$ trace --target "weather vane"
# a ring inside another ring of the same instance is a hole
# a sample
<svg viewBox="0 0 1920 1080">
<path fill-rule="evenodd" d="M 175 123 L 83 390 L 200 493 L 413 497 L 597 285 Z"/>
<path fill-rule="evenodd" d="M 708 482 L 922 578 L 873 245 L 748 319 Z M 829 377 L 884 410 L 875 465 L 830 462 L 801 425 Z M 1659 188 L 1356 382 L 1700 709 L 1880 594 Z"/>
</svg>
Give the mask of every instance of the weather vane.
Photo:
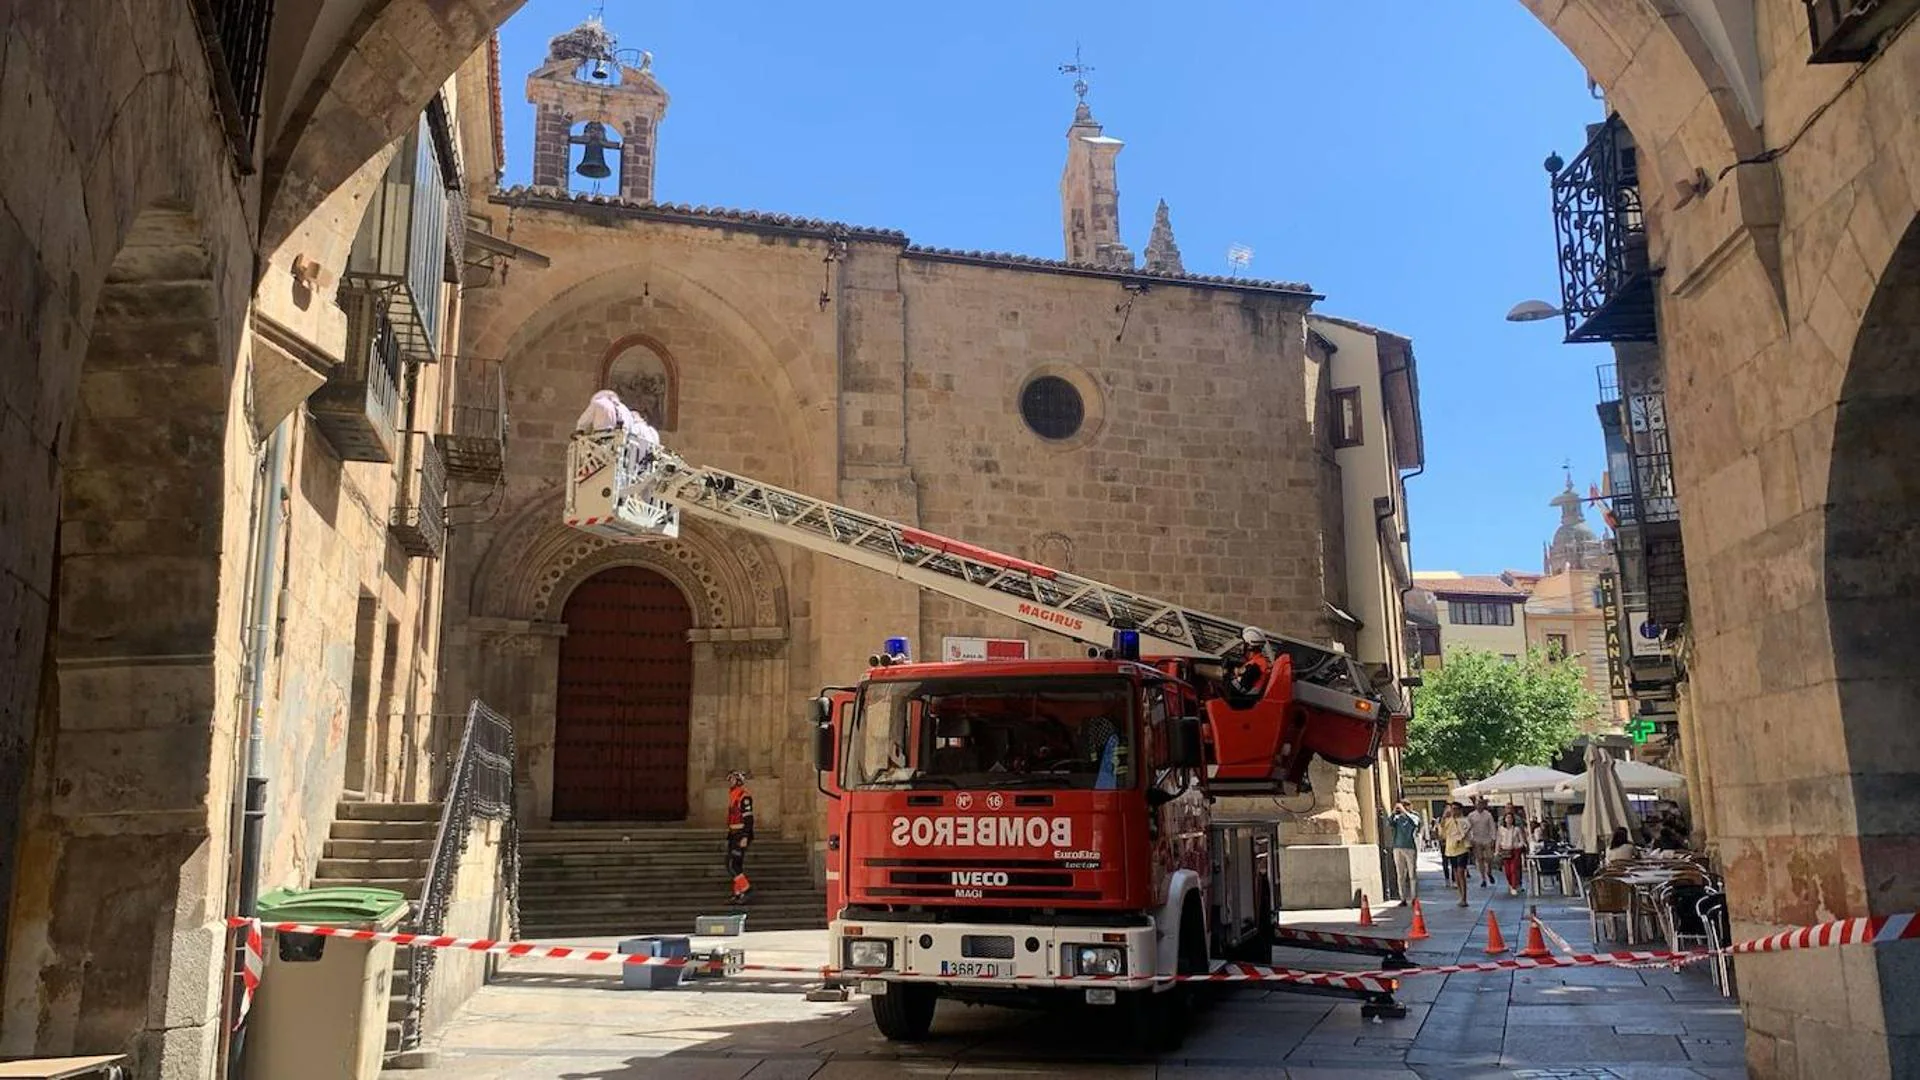
<svg viewBox="0 0 1920 1080">
<path fill-rule="evenodd" d="M 1089 88 L 1085 76 L 1095 70 L 1091 65 L 1087 65 L 1082 62 L 1080 45 L 1076 42 L 1075 58 L 1072 63 L 1059 65 L 1059 73 L 1075 75 L 1073 88 L 1080 102 L 1084 106 Z"/>
</svg>

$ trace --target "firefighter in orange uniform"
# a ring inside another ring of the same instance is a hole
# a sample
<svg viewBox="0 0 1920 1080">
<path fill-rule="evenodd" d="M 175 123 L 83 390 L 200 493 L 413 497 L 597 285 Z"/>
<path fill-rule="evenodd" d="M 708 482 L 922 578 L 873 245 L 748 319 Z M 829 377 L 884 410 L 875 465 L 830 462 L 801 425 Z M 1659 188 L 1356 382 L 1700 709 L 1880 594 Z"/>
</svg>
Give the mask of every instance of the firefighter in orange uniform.
<svg viewBox="0 0 1920 1080">
<path fill-rule="evenodd" d="M 746 855 L 754 834 L 754 813 L 752 796 L 746 785 L 746 774 L 737 770 L 728 774 L 729 794 L 727 844 L 727 868 L 732 877 L 733 892 L 729 902 L 737 904 L 746 902 L 751 890 L 751 883 L 745 872 Z"/>
<path fill-rule="evenodd" d="M 1263 694 L 1274 665 L 1265 635 L 1257 628 L 1247 627 L 1241 635 L 1245 647 L 1240 666 L 1230 679 L 1231 687 L 1250 701 L 1257 701 Z"/>
</svg>

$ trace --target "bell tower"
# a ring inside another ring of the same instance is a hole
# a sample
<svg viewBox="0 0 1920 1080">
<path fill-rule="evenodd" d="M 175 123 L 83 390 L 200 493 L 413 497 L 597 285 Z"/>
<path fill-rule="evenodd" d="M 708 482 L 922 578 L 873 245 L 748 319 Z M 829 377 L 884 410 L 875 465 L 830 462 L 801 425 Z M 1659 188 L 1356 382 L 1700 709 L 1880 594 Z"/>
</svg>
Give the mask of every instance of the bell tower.
<svg viewBox="0 0 1920 1080">
<path fill-rule="evenodd" d="M 536 109 L 533 170 L 534 186 L 569 189 L 576 179 L 599 180 L 617 176 L 617 193 L 628 200 L 653 201 L 657 129 L 670 101 L 651 71 L 652 54 L 618 49 L 616 40 L 597 16 L 550 40 L 547 61 L 527 78 L 527 99 Z M 573 148 L 581 147 L 577 168 Z"/>
</svg>

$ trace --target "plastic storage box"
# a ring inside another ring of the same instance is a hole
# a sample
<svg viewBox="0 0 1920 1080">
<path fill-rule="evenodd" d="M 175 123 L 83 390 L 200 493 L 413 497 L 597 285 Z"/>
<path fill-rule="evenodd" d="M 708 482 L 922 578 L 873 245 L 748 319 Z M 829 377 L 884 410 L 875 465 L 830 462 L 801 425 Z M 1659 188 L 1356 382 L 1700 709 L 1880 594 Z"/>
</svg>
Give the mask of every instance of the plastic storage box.
<svg viewBox="0 0 1920 1080">
<path fill-rule="evenodd" d="M 747 915 L 743 913 L 716 916 L 712 915 L 696 916 L 694 934 L 702 936 L 736 936 L 743 933 Z"/>
<path fill-rule="evenodd" d="M 622 964 L 622 987 L 628 989 L 671 989 L 679 986 L 687 971 L 687 965 Z M 625 955 L 638 955 L 670 959 L 688 959 L 691 955 L 690 940 L 683 936 L 645 936 L 622 940 L 619 944 L 619 952 Z"/>
</svg>

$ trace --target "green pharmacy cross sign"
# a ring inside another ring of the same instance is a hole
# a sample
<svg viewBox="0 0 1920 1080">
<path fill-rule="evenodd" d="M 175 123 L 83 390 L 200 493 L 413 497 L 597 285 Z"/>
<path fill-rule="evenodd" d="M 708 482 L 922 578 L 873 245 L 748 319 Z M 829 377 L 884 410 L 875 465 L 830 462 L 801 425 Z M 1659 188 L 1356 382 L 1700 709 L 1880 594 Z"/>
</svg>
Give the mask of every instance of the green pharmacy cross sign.
<svg viewBox="0 0 1920 1080">
<path fill-rule="evenodd" d="M 1645 718 L 1636 718 L 1627 725 L 1627 733 L 1635 744 L 1644 744 L 1656 730 L 1656 724 L 1652 720 Z"/>
</svg>

